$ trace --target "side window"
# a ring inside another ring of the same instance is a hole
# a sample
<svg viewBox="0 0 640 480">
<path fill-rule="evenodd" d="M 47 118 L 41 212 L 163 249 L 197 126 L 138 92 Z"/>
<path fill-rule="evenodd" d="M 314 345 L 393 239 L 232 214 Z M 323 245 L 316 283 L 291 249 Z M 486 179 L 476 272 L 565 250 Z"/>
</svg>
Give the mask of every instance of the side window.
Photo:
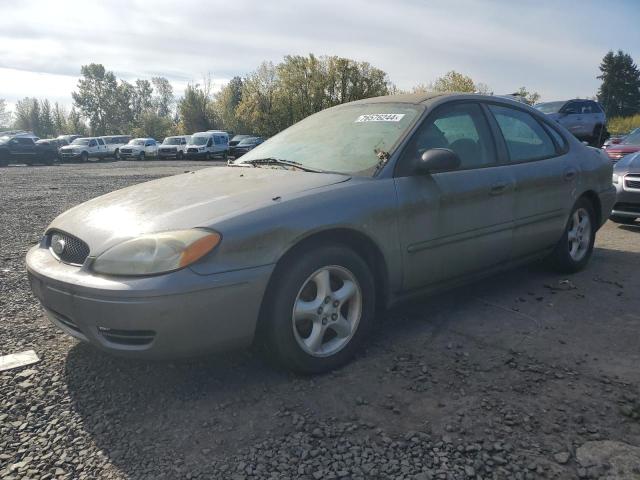
<svg viewBox="0 0 640 480">
<path fill-rule="evenodd" d="M 460 169 L 467 169 L 490 165 L 496 162 L 495 150 L 492 136 L 482 109 L 476 104 L 456 104 L 438 109 L 417 131 L 403 153 L 403 164 L 410 165 L 414 164 L 425 151 L 435 148 L 447 148 L 457 153 L 461 161 Z"/>
<path fill-rule="evenodd" d="M 561 112 L 567 114 L 577 114 L 582 112 L 579 108 L 579 102 L 568 102 L 561 110 Z"/>
<path fill-rule="evenodd" d="M 552 136 L 556 143 L 560 152 L 565 152 L 567 149 L 567 143 L 565 138 L 554 128 L 550 126 L 545 124 L 545 128 L 548 133 Z"/>
<path fill-rule="evenodd" d="M 91 147 L 95 147 L 97 144 L 96 140 L 92 139 L 92 141 L 91 139 L 88 146 Z"/>
<path fill-rule="evenodd" d="M 18 144 L 27 146 L 35 144 L 34 143 L 34 142 L 31 138 L 19 137 L 16 139 Z"/>
<path fill-rule="evenodd" d="M 523 111 L 501 106 L 491 105 L 489 107 L 495 117 L 504 138 L 509 153 L 510 161 L 515 162 L 525 161 L 546 158 L 556 155 L 555 147 L 550 137 L 539 123 L 529 114 Z"/>
<path fill-rule="evenodd" d="M 102 139 L 98 139 L 98 142 L 100 145 L 104 145 L 104 141 Z"/>
<path fill-rule="evenodd" d="M 220 145 L 222 142 L 221 137 L 217 136 L 215 136 L 214 139 L 214 141 L 216 145 Z"/>
</svg>

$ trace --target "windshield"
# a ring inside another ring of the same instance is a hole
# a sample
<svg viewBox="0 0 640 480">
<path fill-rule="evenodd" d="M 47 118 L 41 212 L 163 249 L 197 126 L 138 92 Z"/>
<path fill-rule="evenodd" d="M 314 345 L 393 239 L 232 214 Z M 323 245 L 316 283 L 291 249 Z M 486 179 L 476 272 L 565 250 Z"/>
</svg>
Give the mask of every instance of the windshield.
<svg viewBox="0 0 640 480">
<path fill-rule="evenodd" d="M 639 145 L 640 143 L 640 129 L 637 129 L 633 131 L 626 137 L 620 142 L 621 144 L 634 145 Z"/>
<path fill-rule="evenodd" d="M 238 142 L 242 140 L 251 137 L 248 135 L 236 135 L 230 140 L 232 141 L 236 141 Z"/>
<path fill-rule="evenodd" d="M 381 152 L 390 153 L 399 139 L 414 123 L 423 107 L 415 105 L 388 103 L 346 105 L 325 110 L 311 116 L 292 126 L 243 155 L 237 163 L 240 164 L 257 159 L 274 158 L 297 162 L 303 166 L 311 169 L 353 174 L 372 174 L 380 159 L 378 155 Z"/>
<path fill-rule="evenodd" d="M 188 143 L 191 145 L 205 145 L 207 142 L 209 138 L 208 136 L 192 136 Z"/>
<path fill-rule="evenodd" d="M 88 139 L 87 139 L 77 138 L 79 139 L 75 139 L 72 143 L 72 145 L 88 145 L 90 140 Z"/>
<path fill-rule="evenodd" d="M 562 107 L 566 102 L 562 101 L 555 102 L 551 102 L 541 103 L 534 105 L 534 107 L 543 113 L 547 114 L 552 113 L 557 113 Z"/>
<path fill-rule="evenodd" d="M 256 138 L 246 138 L 242 140 L 241 140 L 238 145 L 240 146 L 243 145 L 252 145 L 256 144 L 259 140 Z"/>
<path fill-rule="evenodd" d="M 0 136 L 0 144 L 4 144 L 8 142 L 11 138 L 10 136 Z"/>
<path fill-rule="evenodd" d="M 132 145 L 143 146 L 145 145 L 145 140 L 143 139 L 134 139 L 129 141 L 128 145 Z"/>
<path fill-rule="evenodd" d="M 165 138 L 162 144 L 165 145 L 180 145 L 182 140 L 180 137 L 168 137 L 166 138 Z"/>
</svg>

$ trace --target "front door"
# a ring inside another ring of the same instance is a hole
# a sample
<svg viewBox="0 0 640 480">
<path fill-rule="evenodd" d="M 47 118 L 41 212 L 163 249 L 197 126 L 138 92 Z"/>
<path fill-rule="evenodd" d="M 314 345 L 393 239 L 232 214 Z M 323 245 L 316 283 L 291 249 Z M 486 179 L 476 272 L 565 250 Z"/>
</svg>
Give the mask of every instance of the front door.
<svg viewBox="0 0 640 480">
<path fill-rule="evenodd" d="M 509 166 L 498 163 L 495 144 L 483 109 L 477 103 L 457 103 L 439 108 L 427 118 L 404 150 L 396 183 L 400 214 L 400 237 L 404 261 L 404 289 L 409 290 L 429 286 L 445 280 L 452 280 L 509 261 L 512 246 L 515 180 Z M 459 155 L 462 163 L 457 170 L 424 175 L 412 174 L 411 164 L 415 163 L 423 152 L 432 148 L 449 148 Z"/>
</svg>

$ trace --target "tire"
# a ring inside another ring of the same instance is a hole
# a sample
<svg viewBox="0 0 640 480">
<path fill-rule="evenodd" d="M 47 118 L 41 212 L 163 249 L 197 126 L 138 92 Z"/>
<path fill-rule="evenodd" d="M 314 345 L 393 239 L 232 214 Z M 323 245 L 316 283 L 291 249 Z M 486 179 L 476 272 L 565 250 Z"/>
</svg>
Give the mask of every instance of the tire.
<svg viewBox="0 0 640 480">
<path fill-rule="evenodd" d="M 11 156 L 8 150 L 0 150 L 0 167 L 6 167 L 9 165 Z"/>
<path fill-rule="evenodd" d="M 144 161 L 145 159 L 145 152 L 140 152 L 139 157 L 138 155 L 138 160 L 140 161 Z"/>
<path fill-rule="evenodd" d="M 556 270 L 563 273 L 573 273 L 579 271 L 585 267 L 591 256 L 595 239 L 595 234 L 597 228 L 593 206 L 590 201 L 585 198 L 580 198 L 573 207 L 561 239 L 556 246 L 549 259 L 552 267 Z"/>
<path fill-rule="evenodd" d="M 223 154 L 223 160 L 226 162 L 228 159 L 228 154 L 229 153 L 225 152 Z"/>
<path fill-rule="evenodd" d="M 634 224 L 636 219 L 636 217 L 625 217 L 613 215 L 612 215 L 608 218 L 615 223 L 622 224 Z"/>
<path fill-rule="evenodd" d="M 211 161 L 213 158 L 211 153 L 209 152 L 208 151 L 205 157 L 206 162 L 207 161 Z"/>
<path fill-rule="evenodd" d="M 83 163 L 87 163 L 89 158 L 88 153 L 86 152 L 82 152 L 80 158 L 80 162 Z"/>
<path fill-rule="evenodd" d="M 54 165 L 55 161 L 55 157 L 51 155 L 47 155 L 49 156 L 46 156 L 44 162 L 47 166 L 51 166 Z"/>
<path fill-rule="evenodd" d="M 375 288 L 371 272 L 364 260 L 349 248 L 339 245 L 315 246 L 300 250 L 277 269 L 267 290 L 257 338 L 263 345 L 266 351 L 284 368 L 305 374 L 321 373 L 338 368 L 351 359 L 364 339 L 375 314 Z M 340 301 L 335 294 L 346 286 L 349 281 L 351 295 Z M 305 312 L 294 315 L 295 303 L 308 304 Z M 322 284 L 332 291 L 327 294 L 321 294 Z"/>
<path fill-rule="evenodd" d="M 120 160 L 120 156 L 119 149 L 116 149 L 114 152 L 114 159 L 115 161 L 119 161 Z"/>
<path fill-rule="evenodd" d="M 176 156 L 177 160 L 182 160 L 183 158 L 183 153 L 182 151 L 178 151 Z"/>
</svg>

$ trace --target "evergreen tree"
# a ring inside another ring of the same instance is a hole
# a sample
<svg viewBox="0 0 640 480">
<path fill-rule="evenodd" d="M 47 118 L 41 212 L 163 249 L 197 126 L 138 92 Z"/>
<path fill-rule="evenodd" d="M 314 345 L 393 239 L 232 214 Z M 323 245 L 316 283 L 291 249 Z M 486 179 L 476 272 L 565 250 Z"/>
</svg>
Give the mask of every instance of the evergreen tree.
<svg viewBox="0 0 640 480">
<path fill-rule="evenodd" d="M 603 106 L 608 117 L 633 115 L 640 112 L 640 72 L 630 55 L 620 50 L 616 53 L 609 51 L 604 57 L 600 66 L 601 75 L 596 78 L 603 80 L 598 92 L 598 100 Z"/>
</svg>

